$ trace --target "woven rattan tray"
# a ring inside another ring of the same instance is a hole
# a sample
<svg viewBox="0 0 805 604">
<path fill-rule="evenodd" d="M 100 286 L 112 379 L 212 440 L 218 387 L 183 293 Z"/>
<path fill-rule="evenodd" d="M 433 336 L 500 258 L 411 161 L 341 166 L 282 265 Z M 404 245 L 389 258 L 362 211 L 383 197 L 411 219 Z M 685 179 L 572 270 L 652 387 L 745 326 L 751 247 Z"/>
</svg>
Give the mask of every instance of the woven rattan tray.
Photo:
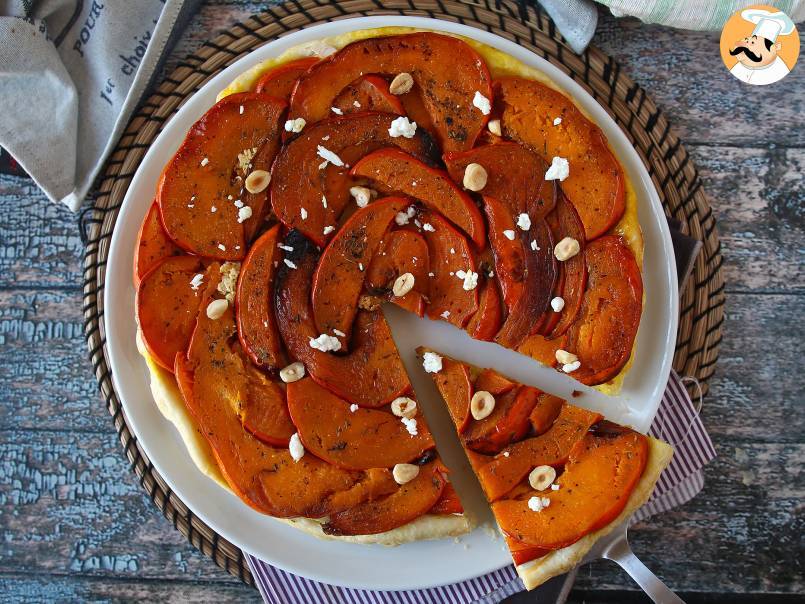
<svg viewBox="0 0 805 604">
<path fill-rule="evenodd" d="M 185 59 L 157 88 L 134 115 L 106 165 L 93 207 L 81 217 L 87 244 L 84 266 L 84 313 L 89 355 L 101 392 L 133 471 L 153 502 L 188 540 L 225 570 L 253 586 L 252 578 L 241 550 L 218 535 L 191 512 L 155 470 L 130 431 L 112 383 L 107 357 L 103 301 L 106 259 L 118 212 L 132 178 L 150 144 L 181 104 L 213 76 L 244 55 L 280 35 L 322 22 L 356 16 L 399 14 L 425 16 L 458 22 L 498 34 L 540 55 L 570 75 L 605 107 L 630 139 L 646 165 L 668 215 L 679 220 L 688 234 L 703 242 L 703 251 L 696 261 L 691 282 L 680 301 L 681 314 L 673 367 L 680 375 L 696 377 L 705 393 L 718 356 L 724 308 L 722 261 L 715 221 L 696 169 L 680 139 L 673 134 L 668 120 L 647 96 L 644 90 L 622 73 L 619 64 L 593 46 L 579 56 L 565 45 L 548 17 L 523 3 L 490 0 L 377 2 L 354 0 L 337 3 L 314 0 L 296 0 L 276 6 L 229 29 Z"/>
</svg>

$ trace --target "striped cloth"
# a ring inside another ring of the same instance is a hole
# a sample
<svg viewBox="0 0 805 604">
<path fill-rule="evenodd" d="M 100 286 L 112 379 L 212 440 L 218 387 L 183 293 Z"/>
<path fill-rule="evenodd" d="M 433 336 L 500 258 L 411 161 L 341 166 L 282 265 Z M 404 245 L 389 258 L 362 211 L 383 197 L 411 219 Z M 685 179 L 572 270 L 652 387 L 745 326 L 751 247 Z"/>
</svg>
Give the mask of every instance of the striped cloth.
<svg viewBox="0 0 805 604">
<path fill-rule="evenodd" d="M 467 581 L 430 589 L 403 591 L 370 591 L 338 587 L 310 580 L 278 569 L 265 562 L 247 554 L 246 558 L 258 588 L 267 604 L 358 604 L 424 604 L 439 603 L 464 604 L 468 603 L 495 604 L 524 589 L 513 565 Z M 714 447 L 680 378 L 672 372 L 656 417 L 649 431 L 651 435 L 670 443 L 675 447 L 675 454 L 668 468 L 662 473 L 652 496 L 646 504 L 635 513 L 632 520 L 636 522 L 685 503 L 697 494 L 704 485 L 702 467 L 715 457 Z M 540 601 L 538 587 L 534 601 Z"/>
</svg>

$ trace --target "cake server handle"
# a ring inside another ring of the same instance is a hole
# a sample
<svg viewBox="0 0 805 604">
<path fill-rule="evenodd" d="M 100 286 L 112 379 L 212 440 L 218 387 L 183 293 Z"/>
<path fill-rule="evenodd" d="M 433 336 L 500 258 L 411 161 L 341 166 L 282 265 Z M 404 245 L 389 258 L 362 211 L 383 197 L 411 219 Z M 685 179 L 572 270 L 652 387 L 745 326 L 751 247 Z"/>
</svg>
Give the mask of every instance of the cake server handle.
<svg viewBox="0 0 805 604">
<path fill-rule="evenodd" d="M 624 538 L 614 541 L 602 552 L 601 556 L 620 565 L 656 604 L 684 604 L 684 601 L 680 598 L 643 564 L 632 551 L 624 534 Z"/>
</svg>

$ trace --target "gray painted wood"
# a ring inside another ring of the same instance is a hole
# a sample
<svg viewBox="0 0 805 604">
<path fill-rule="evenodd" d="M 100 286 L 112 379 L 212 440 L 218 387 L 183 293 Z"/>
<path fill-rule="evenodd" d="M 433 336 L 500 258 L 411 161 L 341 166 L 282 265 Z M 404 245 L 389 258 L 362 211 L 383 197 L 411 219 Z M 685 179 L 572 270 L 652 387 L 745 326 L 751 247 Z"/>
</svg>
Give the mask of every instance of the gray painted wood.
<svg viewBox="0 0 805 604">
<path fill-rule="evenodd" d="M 805 281 L 802 277 L 805 137 L 801 119 L 805 72 L 795 71 L 785 82 L 763 90 L 762 100 L 788 128 L 772 128 L 757 95 L 749 95 L 720 68 L 716 33 L 673 32 L 603 15 L 595 43 L 620 60 L 626 72 L 647 88 L 686 141 L 698 165 L 718 219 L 724 250 L 728 297 L 723 350 L 703 416 L 720 456 L 707 470 L 704 492 L 686 506 L 643 524 L 633 532 L 633 548 L 653 570 L 692 601 L 735 599 L 769 602 L 804 592 L 801 502 L 805 491 L 800 469 L 805 459 L 800 361 Z M 166 601 L 254 601 L 256 593 L 219 569 L 184 540 L 150 503 L 129 471 L 88 367 L 82 330 L 80 281 L 82 249 L 73 214 L 49 203 L 27 178 L 1 177 L 0 182 L 0 348 L 0 533 L 0 591 L 11 601 L 105 601 L 123 599 Z M 216 0 L 201 7 L 172 54 L 166 70 L 222 28 L 260 8 L 261 3 Z M 628 578 L 606 562 L 581 571 L 573 601 L 604 602 L 642 601 Z"/>
</svg>

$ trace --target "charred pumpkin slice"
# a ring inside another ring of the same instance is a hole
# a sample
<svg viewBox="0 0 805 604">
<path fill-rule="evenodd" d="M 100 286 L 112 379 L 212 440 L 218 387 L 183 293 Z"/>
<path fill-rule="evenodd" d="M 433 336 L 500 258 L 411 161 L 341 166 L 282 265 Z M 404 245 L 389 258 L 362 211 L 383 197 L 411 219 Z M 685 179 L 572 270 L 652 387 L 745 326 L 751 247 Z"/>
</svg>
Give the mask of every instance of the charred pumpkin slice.
<svg viewBox="0 0 805 604">
<path fill-rule="evenodd" d="M 290 113 L 291 117 L 302 117 L 310 123 L 319 121 L 329 116 L 333 101 L 344 88 L 364 74 L 380 74 L 392 78 L 402 72 L 410 73 L 416 85 L 426 93 L 422 99 L 443 149 L 451 151 L 471 148 L 488 117 L 472 103 L 477 93 L 491 101 L 492 97 L 489 73 L 483 59 L 466 43 L 454 37 L 428 32 L 418 32 L 410 34 L 381 37 L 357 41 L 345 47 L 315 66 L 301 78 L 292 96 Z"/>
<path fill-rule="evenodd" d="M 547 491 L 542 494 L 551 503 L 537 513 L 528 507 L 529 492 L 519 498 L 495 502 L 491 507 L 503 532 L 527 545 L 549 550 L 560 549 L 601 528 L 616 518 L 624 508 L 634 488 L 644 471 L 649 451 L 646 436 L 625 429 L 619 433 L 603 436 L 589 434 L 579 441 L 570 454 L 563 473 L 555 482 L 560 486 L 558 491 Z"/>
<path fill-rule="evenodd" d="M 396 215 L 410 205 L 410 200 L 394 197 L 376 201 L 354 213 L 339 230 L 322 254 L 313 277 L 312 294 L 312 305 L 315 322 L 320 334 L 327 334 L 339 339 L 343 351 L 347 350 L 354 319 L 357 312 L 358 300 L 364 285 L 366 271 Z"/>
<path fill-rule="evenodd" d="M 366 282 L 370 295 L 378 295 L 386 298 L 401 307 L 420 316 L 424 315 L 425 301 L 429 294 L 429 253 L 427 245 L 422 235 L 411 229 L 403 229 L 387 233 L 378 252 L 372 260 L 367 271 Z M 393 287 L 396 280 L 405 273 L 410 273 L 414 278 L 413 289 L 402 296 L 394 296 Z"/>
<path fill-rule="evenodd" d="M 553 243 L 550 231 L 544 219 L 536 219 L 531 222 L 530 230 L 525 231 L 518 229 L 517 233 L 525 253 L 525 270 L 522 293 L 513 304 L 503 325 L 494 340 L 505 347 L 515 349 L 532 333 L 535 321 L 544 313 L 549 306 L 556 277 L 556 262 L 553 251 Z"/>
<path fill-rule="evenodd" d="M 452 179 L 457 183 L 462 183 L 467 166 L 472 163 L 480 164 L 486 171 L 488 179 L 482 190 L 482 194 L 496 199 L 503 203 L 515 217 L 536 203 L 539 217 L 544 217 L 553 209 L 555 201 L 554 189 L 555 183 L 544 179 L 547 165 L 540 156 L 516 142 L 505 141 L 500 143 L 482 145 L 461 153 L 446 153 L 443 158 Z"/>
<path fill-rule="evenodd" d="M 327 535 L 361 535 L 382 533 L 404 525 L 427 513 L 439 500 L 447 484 L 445 467 L 437 460 L 428 463 L 421 467 L 417 476 L 409 482 L 401 486 L 389 496 L 376 500 L 369 501 L 338 514 L 332 515 L 322 528 Z"/>
<path fill-rule="evenodd" d="M 430 290 L 427 316 L 433 319 L 443 319 L 462 329 L 478 310 L 477 269 L 473 252 L 467 239 L 453 227 L 450 223 L 435 212 L 422 212 L 419 217 L 423 224 L 423 235 L 428 245 L 430 264 Z"/>
<path fill-rule="evenodd" d="M 602 419 L 600 415 L 565 403 L 551 428 L 540 435 L 517 442 L 508 447 L 477 473 L 488 500 L 494 501 L 504 496 L 526 477 L 533 468 L 540 465 L 561 466 L 567 459 L 570 452 L 579 440 L 584 437 L 589 428 Z"/>
<path fill-rule="evenodd" d="M 256 85 L 255 92 L 267 94 L 284 100 L 289 101 L 294 88 L 299 77 L 303 74 L 313 65 L 317 63 L 319 59 L 315 57 L 307 57 L 285 63 L 273 68 L 261 76 Z"/>
<path fill-rule="evenodd" d="M 152 358 L 161 366 L 173 372 L 173 362 L 178 352 L 184 352 L 190 340 L 196 321 L 203 288 L 194 284 L 195 275 L 204 275 L 203 280 L 208 280 L 205 274 L 206 269 L 200 258 L 188 256 L 177 256 L 164 259 L 144 275 L 137 290 L 135 305 L 137 314 L 137 319 L 145 346 Z M 211 270 L 217 273 L 219 265 L 215 264 Z"/>
<path fill-rule="evenodd" d="M 154 202 L 149 209 L 140 228 L 135 249 L 134 264 L 134 283 L 135 289 L 144 275 L 160 261 L 168 257 L 182 254 L 183 252 L 168 236 L 161 224 L 158 205 Z"/>
<path fill-rule="evenodd" d="M 312 244 L 298 232 L 291 232 L 284 243 L 288 249 L 285 258 L 289 263 L 280 264 L 277 279 L 275 307 L 279 330 L 291 357 L 304 363 L 312 378 L 341 398 L 364 407 L 375 408 L 381 407 L 410 389 L 410 383 L 391 335 L 390 329 L 380 310 L 358 312 L 352 332 L 351 352 L 344 356 L 318 350 L 311 346 L 311 341 L 320 335 L 315 326 L 310 301 L 311 280 L 318 261 L 318 254 Z"/>
<path fill-rule="evenodd" d="M 326 227 L 337 227 L 339 218 L 350 201 L 350 187 L 360 183 L 349 176 L 349 167 L 367 154 L 381 147 L 396 146 L 424 162 L 436 157 L 433 142 L 426 133 L 417 133 L 413 138 L 391 137 L 388 130 L 394 116 L 386 113 L 359 113 L 328 119 L 315 124 L 308 124 L 299 135 L 286 144 L 278 155 L 272 170 L 271 202 L 274 213 L 287 227 L 299 230 L 318 245 L 323 246 L 329 238 L 330 229 L 324 232 Z"/>
<path fill-rule="evenodd" d="M 308 377 L 287 385 L 288 403 L 291 416 L 306 449 L 322 459 L 342 468 L 358 470 L 379 467 L 392 467 L 396 464 L 411 462 L 435 446 L 433 439 L 420 415 L 415 434 L 411 434 L 399 418 L 387 410 L 364 409 L 351 409 L 349 403 L 333 394 Z"/>
<path fill-rule="evenodd" d="M 392 147 L 375 151 L 362 158 L 350 171 L 353 176 L 372 179 L 381 190 L 401 193 L 418 199 L 431 209 L 441 214 L 464 232 L 480 249 L 485 243 L 485 226 L 480 212 L 470 197 L 456 186 L 446 172 L 430 167 L 408 154 Z"/>
<path fill-rule="evenodd" d="M 543 330 L 549 339 L 554 339 L 564 334 L 575 321 L 581 308 L 587 283 L 587 269 L 584 254 L 580 253 L 562 263 L 563 281 L 561 291 L 564 306 L 560 312 L 558 321 L 548 330 Z M 566 237 L 575 238 L 583 251 L 585 244 L 585 236 L 584 227 L 573 205 L 564 195 L 560 195 L 554 212 L 549 216 L 548 221 L 553 234 L 554 241 L 559 241 Z"/>
<path fill-rule="evenodd" d="M 245 188 L 245 179 L 255 170 L 269 171 L 280 144 L 281 120 L 287 107 L 285 101 L 260 93 L 239 93 L 227 96 L 212 107 L 190 130 L 180 148 L 165 168 L 158 185 L 157 197 L 165 230 L 175 243 L 189 252 L 216 259 L 238 261 L 245 257 L 247 244 L 264 218 L 268 200 L 268 189 L 251 194 Z"/>
<path fill-rule="evenodd" d="M 400 100 L 389 92 L 389 83 L 381 77 L 374 75 L 368 75 L 360 78 L 343 89 L 333 103 L 333 107 L 337 109 L 343 114 L 362 112 L 382 112 L 403 115 L 404 111 Z"/>
<path fill-rule="evenodd" d="M 624 176 L 620 165 L 613 155 L 601 130 L 581 113 L 569 98 L 556 90 L 536 81 L 513 77 L 506 77 L 495 81 L 496 110 L 500 115 L 502 132 L 505 137 L 526 145 L 550 163 L 554 157 L 566 158 L 569 163 L 570 174 L 560 185 L 577 210 L 585 227 L 586 239 L 590 241 L 607 232 L 622 217 L 625 207 Z M 554 118 L 561 118 L 561 124 L 553 125 Z"/>
<path fill-rule="evenodd" d="M 238 280 L 236 313 L 238 328 L 238 336 L 243 347 L 255 365 L 271 370 L 276 371 L 285 365 L 285 357 L 275 318 L 273 301 L 274 291 L 274 277 L 280 253 L 278 246 L 281 225 L 276 225 L 265 233 L 254 243 L 241 267 Z"/>
<path fill-rule="evenodd" d="M 629 359 L 638 330 L 642 308 L 643 288 L 640 270 L 630 249 L 619 236 L 611 235 L 599 239 L 588 245 L 585 251 L 585 258 L 588 274 L 588 285 L 578 317 L 568 332 L 567 349 L 577 355 L 581 364 L 580 368 L 572 373 L 574 378 L 587 385 L 602 384 L 617 375 Z"/>
</svg>

